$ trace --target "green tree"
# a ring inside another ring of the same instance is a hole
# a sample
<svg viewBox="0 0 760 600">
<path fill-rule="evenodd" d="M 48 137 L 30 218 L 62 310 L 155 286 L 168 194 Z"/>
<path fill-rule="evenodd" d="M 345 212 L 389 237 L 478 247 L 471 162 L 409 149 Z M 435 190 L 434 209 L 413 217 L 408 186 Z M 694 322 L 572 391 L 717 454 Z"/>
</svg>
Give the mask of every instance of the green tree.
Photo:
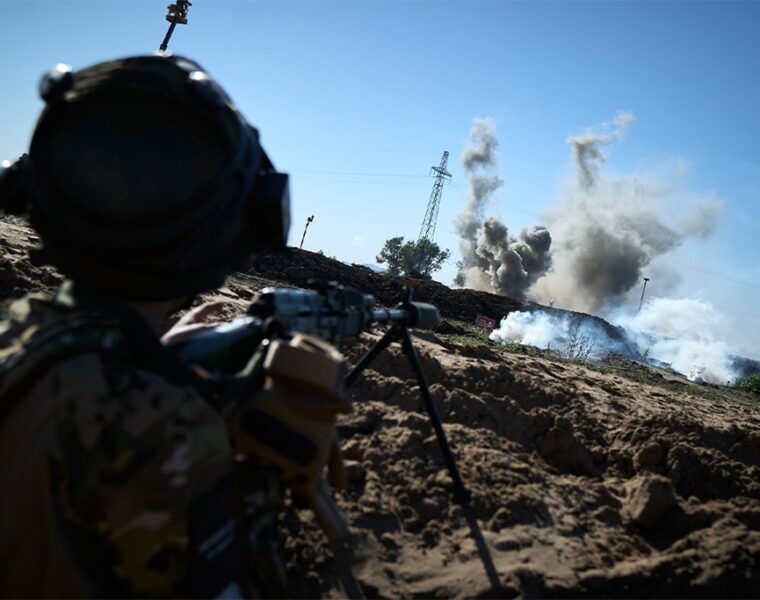
<svg viewBox="0 0 760 600">
<path fill-rule="evenodd" d="M 453 280 L 453 284 L 458 287 L 464 288 L 466 282 L 464 272 L 464 264 L 461 260 L 456 262 L 457 271 L 455 276 Z"/>
<path fill-rule="evenodd" d="M 402 236 L 398 236 L 386 240 L 385 244 L 378 255 L 376 257 L 377 262 L 381 264 L 387 263 L 388 267 L 388 272 L 392 275 L 397 276 L 401 274 L 401 251 L 404 238 Z"/>
<path fill-rule="evenodd" d="M 409 276 L 430 278 L 430 274 L 440 269 L 442 265 L 450 256 L 450 251 L 441 249 L 436 243 L 426 239 L 405 242 L 402 236 L 388 239 L 376 259 L 380 263 L 387 263 L 390 275 L 398 275 L 402 273 Z"/>
</svg>

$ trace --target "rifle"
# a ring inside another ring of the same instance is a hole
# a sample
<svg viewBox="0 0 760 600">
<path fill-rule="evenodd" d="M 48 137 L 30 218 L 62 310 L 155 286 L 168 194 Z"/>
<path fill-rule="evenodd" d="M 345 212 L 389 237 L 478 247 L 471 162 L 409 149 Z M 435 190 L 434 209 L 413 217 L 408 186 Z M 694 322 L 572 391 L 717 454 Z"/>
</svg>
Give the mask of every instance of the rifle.
<svg viewBox="0 0 760 600">
<path fill-rule="evenodd" d="M 345 386 L 349 387 L 378 354 L 395 341 L 399 341 L 417 380 L 423 402 L 434 429 L 438 443 L 452 480 L 455 501 L 464 507 L 469 501 L 470 493 L 464 486 L 436 409 L 431 398 L 427 381 L 420 359 L 409 332 L 410 328 L 431 329 L 437 321 L 439 314 L 437 308 L 429 303 L 412 302 L 412 290 L 407 287 L 401 302 L 391 309 L 375 308 L 375 296 L 330 282 L 314 290 L 278 288 L 264 288 L 249 306 L 244 316 L 201 333 L 189 340 L 173 344 L 172 348 L 186 364 L 198 365 L 212 372 L 231 375 L 241 370 L 264 339 L 286 335 L 292 331 L 315 335 L 336 344 L 343 337 L 355 336 L 377 325 L 389 325 L 387 332 L 358 362 L 345 378 Z"/>
</svg>

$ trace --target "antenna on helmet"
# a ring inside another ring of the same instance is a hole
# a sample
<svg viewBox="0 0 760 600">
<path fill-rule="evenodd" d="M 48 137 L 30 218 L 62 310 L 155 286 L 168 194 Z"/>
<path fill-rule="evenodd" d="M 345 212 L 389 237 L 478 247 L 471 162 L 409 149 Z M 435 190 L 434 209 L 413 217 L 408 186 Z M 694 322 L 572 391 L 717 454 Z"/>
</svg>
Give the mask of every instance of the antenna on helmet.
<svg viewBox="0 0 760 600">
<path fill-rule="evenodd" d="M 160 46 L 159 51 L 163 53 L 167 50 L 169 41 L 177 24 L 183 25 L 188 23 L 187 17 L 187 13 L 192 3 L 188 0 L 178 0 L 167 7 L 168 12 L 165 19 L 170 23 L 168 30 Z"/>
</svg>

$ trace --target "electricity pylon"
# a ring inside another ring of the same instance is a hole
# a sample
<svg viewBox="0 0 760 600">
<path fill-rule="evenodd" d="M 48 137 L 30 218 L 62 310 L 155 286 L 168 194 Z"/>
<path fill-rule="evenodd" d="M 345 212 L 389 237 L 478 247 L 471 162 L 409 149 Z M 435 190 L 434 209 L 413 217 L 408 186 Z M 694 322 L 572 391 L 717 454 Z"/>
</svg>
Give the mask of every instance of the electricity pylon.
<svg viewBox="0 0 760 600">
<path fill-rule="evenodd" d="M 426 256 L 426 252 L 433 242 L 444 184 L 451 179 L 451 175 L 446 169 L 449 155 L 449 151 L 444 151 L 441 160 L 440 165 L 431 167 L 431 173 L 435 173 L 435 178 L 431 194 L 416 245 L 415 257 L 414 262 L 416 275 L 429 276 L 430 266 L 430 257 Z"/>
<path fill-rule="evenodd" d="M 444 151 L 441 160 L 440 165 L 431 167 L 431 172 L 436 174 L 434 184 L 423 221 L 418 239 L 418 242 L 424 239 L 432 241 L 435 232 L 442 194 L 443 185 L 453 177 L 446 169 L 449 155 L 449 151 Z"/>
</svg>

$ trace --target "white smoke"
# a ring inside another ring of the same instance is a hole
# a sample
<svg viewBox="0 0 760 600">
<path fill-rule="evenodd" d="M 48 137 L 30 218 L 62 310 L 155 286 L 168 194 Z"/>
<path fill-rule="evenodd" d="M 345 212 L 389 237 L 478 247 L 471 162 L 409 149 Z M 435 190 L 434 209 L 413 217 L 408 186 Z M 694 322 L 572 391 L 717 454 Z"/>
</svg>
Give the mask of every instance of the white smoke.
<svg viewBox="0 0 760 600">
<path fill-rule="evenodd" d="M 509 313 L 501 322 L 499 328 L 492 331 L 489 336 L 491 340 L 505 343 L 510 341 L 543 349 L 550 348 L 552 344 L 556 347 L 565 329 L 562 322 L 551 314 L 541 311 L 530 312 L 526 311 L 515 311 Z"/>
<path fill-rule="evenodd" d="M 491 340 L 503 343 L 514 342 L 543 349 L 554 350 L 564 357 L 594 360 L 603 358 L 611 353 L 621 354 L 631 358 L 638 357 L 638 350 L 626 336 L 624 332 L 587 315 L 562 311 L 533 310 L 510 312 L 501 322 L 499 328 L 493 330 L 489 336 Z"/>
<path fill-rule="evenodd" d="M 462 272 L 466 285 L 478 289 L 488 290 L 522 299 L 532 284 L 548 270 L 551 264 L 550 248 L 551 236 L 544 227 L 523 228 L 516 238 L 510 237 L 507 227 L 494 217 L 484 218 L 485 210 L 493 194 L 503 183 L 499 176 L 496 162 L 498 145 L 494 121 L 489 118 L 475 118 L 469 141 L 461 156 L 461 162 L 468 174 L 470 181 L 470 190 L 466 206 L 455 222 L 460 238 L 460 250 L 462 254 Z"/>
<path fill-rule="evenodd" d="M 509 313 L 501 322 L 500 327 L 491 333 L 490 338 L 501 343 L 513 342 L 545 349 L 552 349 L 569 358 L 577 358 L 578 345 L 592 348 L 588 356 L 581 356 L 590 360 L 600 359 L 611 353 L 620 354 L 628 358 L 643 359 L 660 366 L 669 367 L 694 381 L 721 384 L 733 383 L 740 374 L 734 367 L 734 361 L 724 340 L 726 328 L 731 324 L 710 303 L 698 300 L 657 298 L 645 304 L 638 314 L 619 312 L 611 317 L 611 321 L 625 330 L 621 338 L 620 330 L 603 328 L 597 320 L 574 313 L 562 313 L 541 310 Z"/>
<path fill-rule="evenodd" d="M 731 325 L 729 319 L 708 302 L 692 299 L 655 298 L 645 304 L 638 314 L 616 314 L 612 318 L 634 336 L 639 347 L 651 357 L 669 364 L 672 368 L 694 380 L 703 380 L 710 383 L 723 384 L 734 381 L 739 375 L 732 366 L 733 362 L 725 341 L 727 332 Z"/>
</svg>

